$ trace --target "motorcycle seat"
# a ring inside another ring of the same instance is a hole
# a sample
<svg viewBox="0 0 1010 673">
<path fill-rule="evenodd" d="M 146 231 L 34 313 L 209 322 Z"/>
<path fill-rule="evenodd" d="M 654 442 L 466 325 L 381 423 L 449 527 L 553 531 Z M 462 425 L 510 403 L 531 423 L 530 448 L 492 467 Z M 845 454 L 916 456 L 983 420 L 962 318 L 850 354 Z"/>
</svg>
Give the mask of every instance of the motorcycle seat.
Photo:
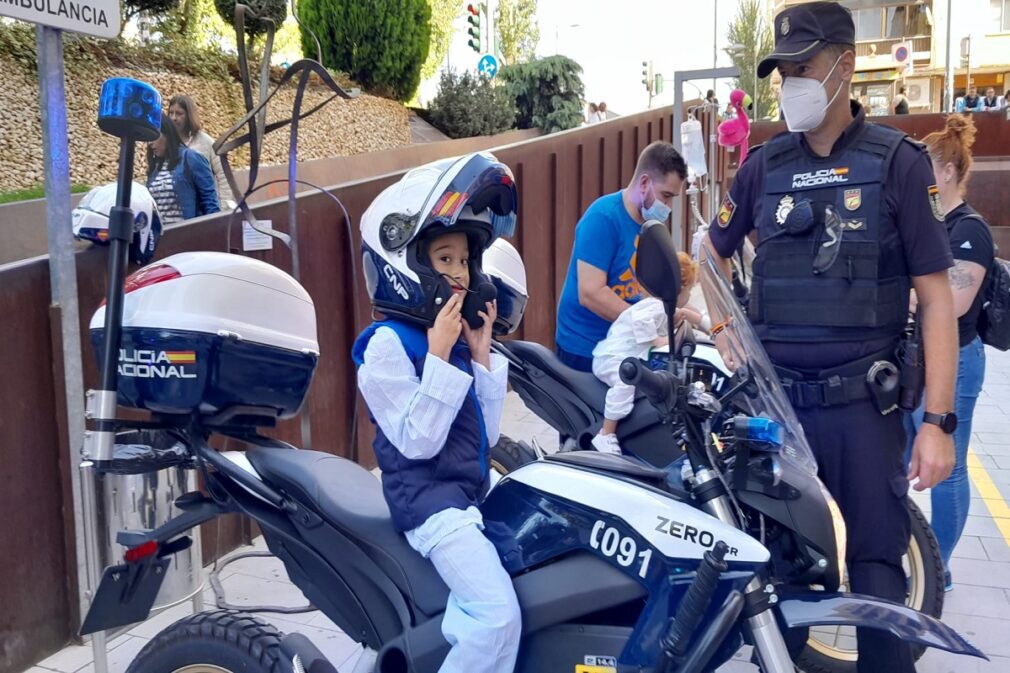
<svg viewBox="0 0 1010 673">
<path fill-rule="evenodd" d="M 608 386 L 590 372 L 582 372 L 569 367 L 560 361 L 555 353 L 538 343 L 517 340 L 508 343 L 508 349 L 525 362 L 541 370 L 548 376 L 562 383 L 569 389 L 577 393 L 582 400 L 591 408 L 601 413 L 604 408 Z"/>
<path fill-rule="evenodd" d="M 290 497 L 308 504 L 339 530 L 356 541 L 364 551 L 396 585 L 413 605 L 429 616 L 443 612 L 448 599 L 448 589 L 430 562 L 410 547 L 404 536 L 393 527 L 390 512 L 382 493 L 380 480 L 355 462 L 326 453 L 306 450 L 254 447 L 246 452 L 249 461 L 266 482 L 283 491 Z"/>
</svg>

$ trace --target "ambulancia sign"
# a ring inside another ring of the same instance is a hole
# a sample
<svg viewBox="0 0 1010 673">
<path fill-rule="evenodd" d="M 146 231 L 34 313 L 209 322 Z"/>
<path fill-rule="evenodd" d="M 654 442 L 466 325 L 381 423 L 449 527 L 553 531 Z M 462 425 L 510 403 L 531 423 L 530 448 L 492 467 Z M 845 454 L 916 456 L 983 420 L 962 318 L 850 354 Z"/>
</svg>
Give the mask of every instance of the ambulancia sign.
<svg viewBox="0 0 1010 673">
<path fill-rule="evenodd" d="M 105 38 L 115 38 L 120 33 L 120 0 L 0 0 L 0 15 L 68 31 Z"/>
</svg>

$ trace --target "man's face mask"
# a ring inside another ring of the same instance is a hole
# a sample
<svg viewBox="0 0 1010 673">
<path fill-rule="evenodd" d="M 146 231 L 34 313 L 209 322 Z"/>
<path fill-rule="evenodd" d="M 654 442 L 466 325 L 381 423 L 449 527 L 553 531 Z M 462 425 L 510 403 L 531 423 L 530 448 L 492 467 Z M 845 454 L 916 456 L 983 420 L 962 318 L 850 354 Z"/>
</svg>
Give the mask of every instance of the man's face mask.
<svg viewBox="0 0 1010 673">
<path fill-rule="evenodd" d="M 829 102 L 824 84 L 834 71 L 840 61 L 841 53 L 828 73 L 822 81 L 809 78 L 793 76 L 785 78 L 781 91 L 781 103 L 789 132 L 807 132 L 815 129 L 823 123 L 827 109 L 843 89 L 844 81 L 840 83 L 835 93 Z"/>
<path fill-rule="evenodd" d="M 647 200 L 643 194 L 641 214 L 645 221 L 654 220 L 664 223 L 671 213 L 671 208 L 659 200 L 655 192 L 654 184 L 650 175 L 650 185 L 649 189 L 652 193 L 653 199 L 653 203 L 648 207 L 643 206 Z"/>
</svg>

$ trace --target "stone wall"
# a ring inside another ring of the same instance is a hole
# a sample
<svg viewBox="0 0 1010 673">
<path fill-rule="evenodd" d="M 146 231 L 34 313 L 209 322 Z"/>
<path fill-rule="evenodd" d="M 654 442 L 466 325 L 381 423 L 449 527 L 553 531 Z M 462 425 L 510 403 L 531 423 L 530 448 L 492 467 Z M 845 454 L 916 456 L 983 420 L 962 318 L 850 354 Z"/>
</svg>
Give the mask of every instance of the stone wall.
<svg viewBox="0 0 1010 673">
<path fill-rule="evenodd" d="M 71 181 L 77 184 L 97 185 L 114 180 L 118 155 L 118 140 L 102 133 L 96 125 L 98 97 L 102 82 L 109 77 L 133 77 L 149 82 L 159 90 L 165 100 L 176 94 L 189 94 L 196 101 L 205 129 L 215 138 L 244 116 L 241 88 L 237 82 L 228 82 L 160 71 L 139 71 L 113 67 L 99 67 L 86 72 L 67 75 L 66 88 L 70 151 Z M 300 160 L 351 155 L 410 144 L 407 110 L 398 102 L 363 94 L 351 101 L 336 99 L 310 117 L 300 122 L 298 150 Z M 0 118 L 0 191 L 28 188 L 43 182 L 43 163 L 37 73 L 0 52 L 0 102 L 4 110 Z M 286 130 L 280 130 L 267 137 L 262 165 L 287 163 L 288 141 Z M 271 100 L 268 109 L 268 121 L 291 115 L 296 86 L 289 84 Z M 332 94 L 326 87 L 310 87 L 305 96 L 303 110 L 310 109 Z M 138 147 L 137 176 L 144 176 L 146 169 L 145 145 Z M 232 158 L 231 164 L 237 168 L 248 166 L 248 152 L 243 152 Z"/>
</svg>

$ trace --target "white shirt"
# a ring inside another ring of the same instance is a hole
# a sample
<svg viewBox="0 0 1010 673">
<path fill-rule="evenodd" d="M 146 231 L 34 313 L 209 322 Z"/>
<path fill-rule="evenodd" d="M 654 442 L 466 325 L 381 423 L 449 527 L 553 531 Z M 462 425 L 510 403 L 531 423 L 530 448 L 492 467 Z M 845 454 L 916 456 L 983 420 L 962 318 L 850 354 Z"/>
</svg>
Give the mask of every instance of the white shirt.
<svg viewBox="0 0 1010 673">
<path fill-rule="evenodd" d="M 662 301 L 654 297 L 647 297 L 634 304 L 620 314 L 609 329 L 606 338 L 597 344 L 593 352 L 593 358 L 626 358 L 640 355 L 644 348 L 660 337 L 668 335 L 667 318 Z"/>
<path fill-rule="evenodd" d="M 507 393 L 508 362 L 504 357 L 494 353 L 490 356 L 490 370 L 473 361 L 474 377 L 430 353 L 426 357 L 421 378 L 417 377 L 415 368 L 394 330 L 380 326 L 369 341 L 357 374 L 359 389 L 379 427 L 390 442 L 408 459 L 430 459 L 437 455 L 445 444 L 451 427 L 468 393 L 472 382 L 483 415 L 489 448 L 498 442 L 504 401 Z"/>
</svg>

